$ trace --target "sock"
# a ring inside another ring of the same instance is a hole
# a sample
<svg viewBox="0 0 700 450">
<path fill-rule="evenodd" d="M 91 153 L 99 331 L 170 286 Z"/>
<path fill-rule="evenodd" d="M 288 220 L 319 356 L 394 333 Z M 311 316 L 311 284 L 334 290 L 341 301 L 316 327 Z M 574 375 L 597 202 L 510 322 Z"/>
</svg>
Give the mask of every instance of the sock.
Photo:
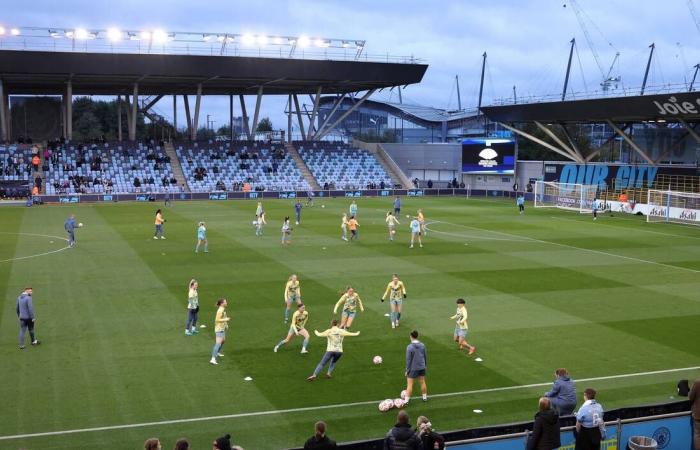
<svg viewBox="0 0 700 450">
<path fill-rule="evenodd" d="M 305 338 L 303 341 L 303 349 L 306 349 L 308 344 L 308 338 Z"/>
<path fill-rule="evenodd" d="M 285 316 L 285 321 L 287 321 L 289 317 L 289 313 L 290 311 L 289 309 L 285 309 L 284 318 Z"/>
<path fill-rule="evenodd" d="M 207 252 L 208 252 L 208 244 L 207 242 L 204 246 L 204 251 Z"/>
<path fill-rule="evenodd" d="M 398 321 L 401 317 L 401 313 L 399 312 L 397 312 L 396 315 L 396 320 Z"/>
<path fill-rule="evenodd" d="M 218 343 L 216 343 L 213 348 L 212 353 L 212 359 L 215 359 L 220 350 L 222 345 Z"/>
<path fill-rule="evenodd" d="M 392 311 L 390 314 L 390 319 L 393 324 L 396 320 L 396 313 Z"/>
<path fill-rule="evenodd" d="M 198 252 L 200 245 L 199 241 L 196 245 L 195 252 Z"/>
<path fill-rule="evenodd" d="M 286 343 L 284 339 L 280 341 L 277 345 L 277 347 L 282 347 Z"/>
</svg>

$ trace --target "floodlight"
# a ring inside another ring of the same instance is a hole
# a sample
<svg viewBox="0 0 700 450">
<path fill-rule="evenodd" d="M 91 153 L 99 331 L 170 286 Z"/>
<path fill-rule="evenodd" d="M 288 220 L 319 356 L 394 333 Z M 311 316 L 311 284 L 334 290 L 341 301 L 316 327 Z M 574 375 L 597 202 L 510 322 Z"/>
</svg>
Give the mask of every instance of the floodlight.
<svg viewBox="0 0 700 450">
<path fill-rule="evenodd" d="M 289 44 L 287 45 L 293 45 L 297 44 L 297 39 L 295 38 L 289 38 L 287 43 Z"/>
<path fill-rule="evenodd" d="M 10 30 L 10 34 L 14 36 L 16 36 L 20 35 L 21 32 L 20 31 L 18 28 L 13 28 Z"/>
<path fill-rule="evenodd" d="M 300 36 L 302 37 L 299 37 L 297 42 L 298 46 L 302 47 L 308 47 L 310 44 L 310 40 L 309 38 L 305 36 Z"/>
<path fill-rule="evenodd" d="M 141 38 L 139 39 L 147 40 L 151 40 L 151 33 L 147 31 L 142 31 L 139 36 Z"/>
<path fill-rule="evenodd" d="M 154 30 L 152 34 L 152 38 L 153 42 L 162 44 L 163 43 L 167 42 L 169 39 L 169 35 L 162 30 Z"/>
<path fill-rule="evenodd" d="M 4 27 L 0 26 L 0 35 L 4 35 L 6 31 Z"/>
<path fill-rule="evenodd" d="M 214 35 L 210 35 L 204 34 L 203 37 L 203 41 L 205 42 L 209 42 L 215 39 L 215 38 L 218 39 L 218 37 Z"/>
<path fill-rule="evenodd" d="M 70 31 L 66 31 L 65 34 L 66 37 L 71 39 L 74 38 L 75 33 L 74 32 L 69 30 Z"/>
<path fill-rule="evenodd" d="M 273 44 L 277 45 L 281 45 L 285 42 L 284 41 L 281 37 L 274 37 L 273 40 Z"/>
<path fill-rule="evenodd" d="M 241 39 L 241 40 L 244 45 L 250 45 L 254 44 L 255 40 L 255 37 L 249 34 L 244 34 Z"/>
<path fill-rule="evenodd" d="M 52 38 L 61 38 L 61 34 L 58 31 L 54 30 L 48 30 L 49 34 Z"/>
<path fill-rule="evenodd" d="M 107 30 L 107 38 L 111 41 L 117 41 L 121 40 L 123 36 L 121 31 L 119 29 L 115 28 L 111 28 Z"/>
<path fill-rule="evenodd" d="M 330 42 L 323 39 L 315 39 L 314 44 L 317 47 L 325 48 L 330 46 Z"/>
<path fill-rule="evenodd" d="M 344 48 L 348 48 L 350 47 L 350 43 L 347 41 L 342 41 L 342 47 Z"/>
<path fill-rule="evenodd" d="M 90 33 L 86 30 L 82 28 L 76 28 L 73 33 L 73 37 L 76 39 L 82 40 L 87 39 L 90 37 Z"/>
<path fill-rule="evenodd" d="M 268 41 L 268 37 L 264 35 L 258 35 L 256 41 L 257 39 L 257 43 L 261 46 L 263 46 L 267 45 Z"/>
</svg>

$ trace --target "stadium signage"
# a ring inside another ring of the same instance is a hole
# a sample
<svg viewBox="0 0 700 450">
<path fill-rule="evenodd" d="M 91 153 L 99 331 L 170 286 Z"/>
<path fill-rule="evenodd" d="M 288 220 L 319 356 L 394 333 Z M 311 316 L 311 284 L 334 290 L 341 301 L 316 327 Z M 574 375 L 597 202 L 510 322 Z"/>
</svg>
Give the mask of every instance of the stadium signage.
<svg viewBox="0 0 700 450">
<path fill-rule="evenodd" d="M 486 168 L 490 168 L 494 167 L 498 165 L 498 162 L 494 159 L 499 155 L 496 151 L 489 147 L 485 147 L 478 155 L 481 159 L 479 160 L 478 165 Z"/>
<path fill-rule="evenodd" d="M 223 192 L 225 193 L 210 193 L 209 195 L 209 199 L 212 200 L 227 200 L 228 196 L 227 197 L 227 193 Z"/>
<path fill-rule="evenodd" d="M 424 191 L 422 190 L 409 190 L 407 194 L 409 196 L 414 196 L 414 197 L 418 196 L 422 196 L 424 195 Z"/>
<path fill-rule="evenodd" d="M 135 200 L 138 201 L 144 202 L 149 201 L 149 196 L 144 194 L 139 194 L 138 196 L 137 194 Z"/>
<path fill-rule="evenodd" d="M 103 201 L 106 202 L 111 202 L 113 200 L 113 196 L 111 195 L 103 195 L 102 198 Z"/>
<path fill-rule="evenodd" d="M 62 203 L 79 203 L 80 199 L 81 198 L 77 195 L 73 195 L 69 196 L 63 196 L 59 197 L 59 202 Z"/>
<path fill-rule="evenodd" d="M 253 199 L 254 199 L 258 198 L 259 194 L 258 192 L 249 192 L 248 194 L 248 198 Z"/>
<path fill-rule="evenodd" d="M 362 192 L 360 191 L 348 191 L 350 192 L 345 192 L 345 197 L 360 197 L 362 196 Z"/>
<path fill-rule="evenodd" d="M 280 192 L 278 196 L 281 199 L 292 199 L 296 198 L 296 192 Z"/>
<path fill-rule="evenodd" d="M 694 114 L 698 114 L 698 109 L 692 102 L 688 101 L 679 102 L 675 96 L 671 96 L 666 102 L 652 101 L 657 108 L 659 114 L 664 115 Z M 696 98 L 695 101 L 700 106 L 700 98 Z"/>
<path fill-rule="evenodd" d="M 379 192 L 379 196 L 389 196 L 391 195 L 391 191 L 387 190 L 382 190 L 380 191 Z"/>
<path fill-rule="evenodd" d="M 567 164 L 562 166 L 557 181 L 561 183 L 596 185 L 601 189 L 605 189 L 608 184 L 612 184 L 618 189 L 639 188 L 652 186 L 659 171 L 659 168 L 645 165 L 623 165 L 619 166 L 595 164 L 584 165 L 580 164 Z M 555 166 L 545 166 L 545 174 L 550 174 L 556 176 L 556 172 L 552 173 L 549 167 L 557 167 Z"/>
</svg>

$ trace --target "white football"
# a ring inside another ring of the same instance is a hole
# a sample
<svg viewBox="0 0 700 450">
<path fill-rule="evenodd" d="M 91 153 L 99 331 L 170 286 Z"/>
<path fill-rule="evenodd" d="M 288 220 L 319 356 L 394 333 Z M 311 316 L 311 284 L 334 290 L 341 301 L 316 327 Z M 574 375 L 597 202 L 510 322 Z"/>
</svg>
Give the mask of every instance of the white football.
<svg viewBox="0 0 700 450">
<path fill-rule="evenodd" d="M 378 407 L 381 412 L 386 412 L 390 410 L 393 406 L 393 401 L 391 400 L 384 400 L 379 403 Z"/>
<path fill-rule="evenodd" d="M 400 394 L 400 398 L 404 400 L 408 399 L 407 398 L 407 392 L 406 390 L 402 390 Z"/>
<path fill-rule="evenodd" d="M 402 408 L 406 403 L 403 399 L 399 398 L 393 400 L 393 403 L 396 408 Z"/>
<path fill-rule="evenodd" d="M 255 226 L 257 225 L 257 221 L 252 221 L 252 225 Z"/>
<path fill-rule="evenodd" d="M 382 357 L 378 355 L 373 357 L 373 363 L 376 365 L 378 365 L 382 363 L 383 361 Z"/>
<path fill-rule="evenodd" d="M 321 205 L 321 208 L 325 208 L 325 205 Z"/>
<path fill-rule="evenodd" d="M 83 227 L 83 223 L 78 223 L 78 227 Z"/>
<path fill-rule="evenodd" d="M 410 215 L 406 215 L 406 218 L 410 218 Z"/>
</svg>

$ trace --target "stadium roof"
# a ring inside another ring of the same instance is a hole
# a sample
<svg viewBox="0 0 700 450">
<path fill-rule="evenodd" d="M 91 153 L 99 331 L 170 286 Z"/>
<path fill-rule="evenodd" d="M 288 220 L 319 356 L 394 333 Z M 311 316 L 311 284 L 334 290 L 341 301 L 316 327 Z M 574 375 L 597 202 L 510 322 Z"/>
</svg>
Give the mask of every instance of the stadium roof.
<svg viewBox="0 0 700 450">
<path fill-rule="evenodd" d="M 579 123 L 612 121 L 617 122 L 633 122 L 665 120 L 670 122 L 681 120 L 695 120 L 700 119 L 700 92 L 682 92 L 653 95 L 603 98 L 539 103 L 517 104 L 481 107 L 481 111 L 491 120 L 496 122 L 525 123 L 539 122 L 546 123 L 579 122 Z"/>
<path fill-rule="evenodd" d="M 390 63 L 358 61 L 304 60 L 300 59 L 185 55 L 65 52 L 0 50 L 0 76 L 7 94 L 63 94 L 70 80 L 74 95 L 113 95 L 130 92 L 137 81 L 140 95 L 195 94 L 197 84 L 201 83 L 203 95 L 253 94 L 263 85 L 265 94 L 293 94 L 316 93 L 318 87 L 322 87 L 324 93 L 348 93 L 416 83 L 420 82 L 427 68 L 427 64 Z"/>
</svg>

